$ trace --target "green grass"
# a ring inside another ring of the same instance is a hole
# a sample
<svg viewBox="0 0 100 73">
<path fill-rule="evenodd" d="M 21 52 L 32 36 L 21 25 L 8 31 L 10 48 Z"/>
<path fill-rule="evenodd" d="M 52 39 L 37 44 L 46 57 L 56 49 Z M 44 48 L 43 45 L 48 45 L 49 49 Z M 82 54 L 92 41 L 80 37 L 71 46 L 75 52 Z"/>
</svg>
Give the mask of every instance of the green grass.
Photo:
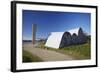
<svg viewBox="0 0 100 73">
<path fill-rule="evenodd" d="M 35 55 L 31 54 L 31 53 L 24 50 L 23 51 L 23 56 L 22 54 L 23 58 L 23 62 L 25 63 L 30 62 L 42 62 L 43 60 Z"/>
<path fill-rule="evenodd" d="M 90 43 L 85 43 L 87 44 L 74 45 L 73 45 L 66 47 L 57 49 L 49 48 L 48 49 L 48 50 L 52 50 L 65 54 L 70 55 L 76 59 L 81 59 L 79 60 L 84 59 L 90 59 L 91 57 L 91 50 Z"/>
<path fill-rule="evenodd" d="M 84 44 L 72 45 L 65 47 L 57 49 L 53 48 L 47 47 L 44 46 L 45 43 L 40 43 L 37 47 L 42 49 L 46 49 L 45 48 L 49 50 L 51 50 L 65 54 L 69 55 L 75 58 L 76 59 L 81 60 L 86 59 L 90 59 L 91 57 L 91 38 L 89 35 L 87 38 L 87 43 Z"/>
<path fill-rule="evenodd" d="M 65 47 L 57 49 L 53 48 L 47 47 L 44 46 L 44 43 L 39 44 L 39 46 L 38 47 L 43 49 L 47 48 L 48 50 L 52 50 L 58 52 L 68 55 L 69 55 L 75 58 L 76 59 L 81 60 L 86 59 L 90 59 L 91 57 L 91 49 L 90 42 L 86 42 L 88 43 L 76 45 L 72 45 Z"/>
</svg>

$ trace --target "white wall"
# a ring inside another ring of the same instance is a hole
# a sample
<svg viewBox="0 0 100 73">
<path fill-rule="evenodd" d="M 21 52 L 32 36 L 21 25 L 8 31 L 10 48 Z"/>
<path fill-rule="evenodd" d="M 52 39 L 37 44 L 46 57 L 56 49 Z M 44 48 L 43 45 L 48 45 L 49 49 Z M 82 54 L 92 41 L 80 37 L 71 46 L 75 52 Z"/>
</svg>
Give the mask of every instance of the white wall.
<svg viewBox="0 0 100 73">
<path fill-rule="evenodd" d="M 11 73 L 10 70 L 10 52 L 11 54 L 10 49 L 10 1 L 12 0 L 0 0 L 0 73 Z M 98 73 L 100 72 L 100 68 L 99 70 L 100 67 L 97 68 L 88 68 L 74 69 L 57 70 L 47 71 L 42 71 L 34 72 L 34 73 L 90 73 L 94 72 L 92 73 Z M 79 4 L 83 4 L 94 5 L 99 5 L 100 8 L 100 0 L 30 0 L 33 1 L 38 1 L 43 2 L 41 1 L 46 2 L 53 2 L 62 3 L 77 4 L 75 3 Z M 100 52 L 100 46 L 99 45 L 98 51 Z M 98 27 L 100 32 L 100 25 Z M 99 44 L 100 42 L 100 38 L 98 40 L 99 40 Z M 100 57 L 99 56 L 99 62 L 100 61 Z M 33 73 L 32 71 L 28 73 Z M 100 34 L 99 32 L 99 38 L 100 36 Z M 99 9 L 99 14 L 100 12 L 100 11 Z M 100 16 L 100 14 L 99 15 L 97 16 Z M 98 18 L 98 19 L 99 20 L 100 18 Z M 99 55 L 100 56 L 100 54 L 99 52 Z M 98 65 L 100 66 L 100 64 Z"/>
</svg>

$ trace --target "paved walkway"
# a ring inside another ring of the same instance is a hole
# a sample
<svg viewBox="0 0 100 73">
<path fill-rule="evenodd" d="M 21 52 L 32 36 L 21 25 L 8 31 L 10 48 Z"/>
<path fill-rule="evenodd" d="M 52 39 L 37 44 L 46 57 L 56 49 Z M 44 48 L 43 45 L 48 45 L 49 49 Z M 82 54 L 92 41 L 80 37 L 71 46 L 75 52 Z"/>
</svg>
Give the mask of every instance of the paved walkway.
<svg viewBox="0 0 100 73">
<path fill-rule="evenodd" d="M 44 61 L 60 61 L 69 60 L 73 60 L 73 58 L 67 55 L 59 53 L 58 52 L 49 50 L 37 48 L 33 47 L 32 44 L 24 44 L 23 48 L 25 48 L 23 49 L 33 54 L 34 55 L 38 56 L 39 57 Z"/>
</svg>

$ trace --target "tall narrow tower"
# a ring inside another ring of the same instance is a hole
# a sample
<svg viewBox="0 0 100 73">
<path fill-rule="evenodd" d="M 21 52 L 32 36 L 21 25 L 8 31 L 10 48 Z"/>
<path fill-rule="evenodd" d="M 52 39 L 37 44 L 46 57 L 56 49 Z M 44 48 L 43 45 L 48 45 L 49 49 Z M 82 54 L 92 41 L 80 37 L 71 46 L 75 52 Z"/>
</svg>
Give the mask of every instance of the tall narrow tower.
<svg viewBox="0 0 100 73">
<path fill-rule="evenodd" d="M 32 43 L 35 44 L 36 38 L 36 24 L 32 24 Z"/>
</svg>

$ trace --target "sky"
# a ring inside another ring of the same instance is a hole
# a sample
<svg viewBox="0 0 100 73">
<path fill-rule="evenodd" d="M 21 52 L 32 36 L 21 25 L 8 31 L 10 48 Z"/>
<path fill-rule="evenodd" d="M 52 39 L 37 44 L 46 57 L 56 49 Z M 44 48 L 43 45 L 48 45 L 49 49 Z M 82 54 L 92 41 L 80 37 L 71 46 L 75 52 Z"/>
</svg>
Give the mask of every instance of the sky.
<svg viewBox="0 0 100 73">
<path fill-rule="evenodd" d="M 36 35 L 36 39 L 42 38 L 43 39 L 47 38 L 51 32 L 62 32 L 72 29 L 80 27 L 82 28 L 84 32 L 89 34 L 91 33 L 90 29 L 91 31 L 91 14 L 89 13 L 69 12 L 63 12 L 47 11 L 41 11 L 27 10 L 23 10 L 22 15 L 23 13 L 22 22 L 22 28 L 23 26 L 22 30 L 23 40 L 32 40 L 32 24 L 36 24 L 37 26 Z"/>
</svg>

